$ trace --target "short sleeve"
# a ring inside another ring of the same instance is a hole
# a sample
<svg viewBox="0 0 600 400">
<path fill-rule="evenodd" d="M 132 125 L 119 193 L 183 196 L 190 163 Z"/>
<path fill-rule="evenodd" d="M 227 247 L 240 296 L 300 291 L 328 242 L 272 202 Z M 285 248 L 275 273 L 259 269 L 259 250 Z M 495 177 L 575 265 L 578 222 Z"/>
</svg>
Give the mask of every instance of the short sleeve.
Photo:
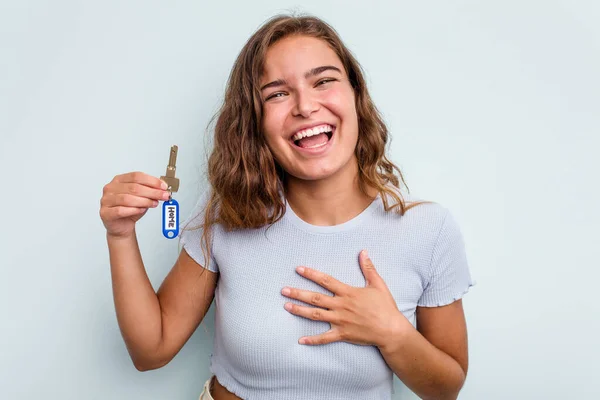
<svg viewBox="0 0 600 400">
<path fill-rule="evenodd" d="M 430 264 L 430 274 L 428 282 L 417 305 L 423 307 L 434 307 L 447 305 L 463 297 L 476 282 L 472 279 L 467 259 L 463 237 L 458 225 L 450 212 L 446 211 L 445 217 L 433 248 L 432 256 Z"/>
<path fill-rule="evenodd" d="M 179 234 L 181 244 L 191 258 L 205 268 L 213 272 L 219 272 L 218 266 L 215 260 L 212 242 L 210 249 L 210 257 L 208 260 L 208 265 L 206 265 L 205 258 L 201 245 L 203 232 L 204 214 L 208 200 L 211 192 L 205 191 L 200 197 L 190 216 L 181 224 L 181 230 Z M 214 238 L 214 231 L 215 227 L 213 225 L 212 237 Z"/>
</svg>

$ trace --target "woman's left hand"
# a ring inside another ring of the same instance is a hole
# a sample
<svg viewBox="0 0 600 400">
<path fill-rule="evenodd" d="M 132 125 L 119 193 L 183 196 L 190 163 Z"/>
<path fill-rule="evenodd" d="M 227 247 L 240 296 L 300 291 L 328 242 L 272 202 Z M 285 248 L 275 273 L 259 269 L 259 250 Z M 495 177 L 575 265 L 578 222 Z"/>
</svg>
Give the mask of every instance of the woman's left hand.
<svg viewBox="0 0 600 400">
<path fill-rule="evenodd" d="M 312 345 L 327 344 L 332 342 L 341 341 L 362 345 L 374 345 L 380 348 L 394 339 L 413 326 L 400 311 L 384 280 L 377 272 L 366 251 L 362 251 L 359 256 L 359 263 L 366 282 L 366 287 L 353 287 L 339 281 L 328 275 L 316 270 L 298 266 L 297 272 L 304 277 L 311 280 L 330 291 L 334 296 L 293 288 L 284 287 L 281 294 L 321 308 L 301 306 L 293 303 L 285 303 L 286 310 L 293 314 L 314 320 L 329 322 L 331 326 L 330 330 L 319 335 L 300 338 L 299 343 Z"/>
</svg>

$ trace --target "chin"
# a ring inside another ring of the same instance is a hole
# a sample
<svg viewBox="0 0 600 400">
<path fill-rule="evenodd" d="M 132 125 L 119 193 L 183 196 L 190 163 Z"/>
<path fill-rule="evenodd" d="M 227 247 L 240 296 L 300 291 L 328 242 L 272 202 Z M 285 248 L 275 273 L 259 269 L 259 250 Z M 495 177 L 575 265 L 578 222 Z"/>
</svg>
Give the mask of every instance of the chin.
<svg viewBox="0 0 600 400">
<path fill-rule="evenodd" d="M 342 168 L 333 168 L 329 169 L 322 170 L 324 169 L 309 171 L 287 173 L 292 176 L 296 179 L 308 181 L 313 181 L 324 180 L 332 177 L 342 170 Z"/>
<path fill-rule="evenodd" d="M 349 155 L 345 156 L 341 154 L 309 160 L 302 159 L 290 160 L 293 166 L 282 166 L 289 176 L 299 180 L 310 181 L 314 181 L 323 180 L 335 177 L 337 175 L 347 175 L 349 169 L 355 169 L 351 162 L 356 159 L 352 150 Z"/>
</svg>

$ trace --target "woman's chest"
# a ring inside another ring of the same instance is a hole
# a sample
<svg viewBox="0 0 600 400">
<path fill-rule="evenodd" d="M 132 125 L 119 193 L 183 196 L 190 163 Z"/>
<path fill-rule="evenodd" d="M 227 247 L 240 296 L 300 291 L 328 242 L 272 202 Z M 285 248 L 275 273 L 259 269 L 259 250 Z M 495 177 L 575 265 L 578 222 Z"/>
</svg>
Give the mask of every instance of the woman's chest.
<svg viewBox="0 0 600 400">
<path fill-rule="evenodd" d="M 297 273 L 295 268 L 302 266 L 319 271 L 349 286 L 358 288 L 365 287 L 365 279 L 359 263 L 359 254 L 361 250 L 366 249 L 375 268 L 390 290 L 400 311 L 413 323 L 415 309 L 428 278 L 428 255 L 425 250 L 412 243 L 396 242 L 392 239 L 381 240 L 379 235 L 369 232 L 356 232 L 356 234 L 342 236 L 315 236 L 286 238 L 282 235 L 243 235 L 229 238 L 221 241 L 215 252 L 215 257 L 219 266 L 220 276 L 217 289 L 219 299 L 227 298 L 230 305 L 246 309 L 261 310 L 265 319 L 283 309 L 283 304 L 287 301 L 303 304 L 301 302 L 281 295 L 281 290 L 285 286 L 328 295 L 333 295 L 317 281 L 313 281 Z"/>
</svg>

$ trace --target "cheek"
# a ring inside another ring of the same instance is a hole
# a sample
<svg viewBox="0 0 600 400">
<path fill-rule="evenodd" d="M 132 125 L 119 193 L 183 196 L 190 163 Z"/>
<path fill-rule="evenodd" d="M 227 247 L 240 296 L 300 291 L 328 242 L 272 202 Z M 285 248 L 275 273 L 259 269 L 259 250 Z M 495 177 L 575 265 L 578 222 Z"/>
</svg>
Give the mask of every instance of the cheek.
<svg viewBox="0 0 600 400">
<path fill-rule="evenodd" d="M 280 107 L 265 107 L 263 110 L 262 122 L 261 125 L 263 133 L 268 143 L 271 144 L 277 139 L 281 137 L 281 133 L 283 129 L 284 117 L 281 112 Z"/>
<path fill-rule="evenodd" d="M 351 118 L 356 116 L 356 112 L 354 96 L 352 89 L 344 88 L 338 88 L 340 89 L 330 90 L 324 93 L 322 99 L 324 104 L 332 111 L 342 117 Z M 351 121 L 343 121 L 347 124 Z"/>
</svg>

